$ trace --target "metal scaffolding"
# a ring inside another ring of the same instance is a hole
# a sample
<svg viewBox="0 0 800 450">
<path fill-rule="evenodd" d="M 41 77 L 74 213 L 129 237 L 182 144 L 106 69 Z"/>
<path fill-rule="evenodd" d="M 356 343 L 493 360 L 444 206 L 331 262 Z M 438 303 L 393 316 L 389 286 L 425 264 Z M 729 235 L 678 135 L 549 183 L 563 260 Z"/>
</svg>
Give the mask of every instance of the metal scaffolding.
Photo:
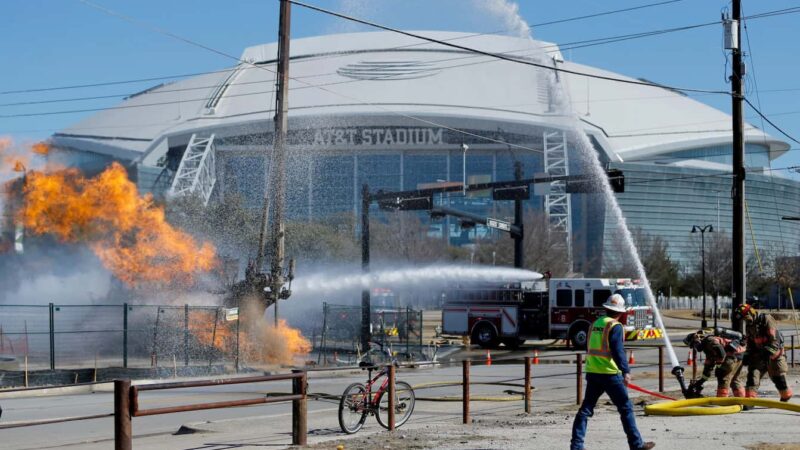
<svg viewBox="0 0 800 450">
<path fill-rule="evenodd" d="M 201 136 L 193 134 L 184 153 L 170 188 L 170 195 L 198 195 L 203 200 L 203 204 L 207 205 L 212 193 L 216 180 L 214 134 L 207 136 Z"/>
<path fill-rule="evenodd" d="M 551 181 L 549 194 L 545 196 L 545 210 L 551 225 L 558 231 L 563 233 L 568 256 L 569 265 L 571 269 L 573 260 L 572 255 L 572 231 L 570 194 L 567 193 L 567 182 L 563 179 Z M 545 172 L 550 176 L 559 177 L 569 175 L 569 168 L 567 138 L 565 131 L 544 131 L 543 136 L 543 148 Z"/>
</svg>

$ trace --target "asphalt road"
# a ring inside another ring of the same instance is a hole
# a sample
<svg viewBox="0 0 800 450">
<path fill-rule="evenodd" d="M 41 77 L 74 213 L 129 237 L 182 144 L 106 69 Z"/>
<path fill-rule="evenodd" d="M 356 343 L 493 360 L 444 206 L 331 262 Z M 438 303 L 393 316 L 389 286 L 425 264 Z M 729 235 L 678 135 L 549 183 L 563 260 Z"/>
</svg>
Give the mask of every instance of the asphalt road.
<svg viewBox="0 0 800 450">
<path fill-rule="evenodd" d="M 172 435 L 183 425 L 190 424 L 194 428 L 205 429 L 229 425 L 231 438 L 251 436 L 283 446 L 291 442 L 291 405 L 284 403 L 133 418 L 135 448 L 147 448 L 145 441 L 156 440 L 154 448 L 185 448 L 176 442 L 182 438 Z M 90 448 L 110 448 L 113 437 L 113 423 L 111 418 L 0 430 L 3 449 L 37 449 L 59 447 Z M 109 413 L 113 411 L 113 396 L 111 390 L 101 390 L 90 394 L 46 396 L 6 399 L 0 393 L 0 401 L 4 411 L 1 423 L 48 419 L 61 417 Z M 574 405 L 576 397 L 576 378 L 573 352 L 550 351 L 540 353 L 541 364 L 533 367 L 534 403 L 540 407 L 556 407 Z M 291 392 L 290 382 L 273 382 L 144 392 L 140 394 L 140 408 L 146 408 L 259 397 L 266 392 Z M 523 367 L 520 361 L 510 361 L 522 352 L 496 352 L 491 367 L 481 363 L 471 367 L 472 395 L 476 397 L 518 398 L 522 387 L 481 384 L 496 382 L 522 383 Z M 430 401 L 443 397 L 458 397 L 461 393 L 461 385 L 414 389 L 420 398 L 411 421 L 456 420 L 461 414 L 461 402 Z M 308 402 L 309 419 L 308 428 L 311 436 L 339 435 L 336 400 L 318 399 Z M 339 395 L 349 383 L 365 380 L 366 373 L 357 369 L 339 372 L 320 372 L 310 374 L 309 393 Z M 437 382 L 461 383 L 461 367 L 459 363 L 453 366 L 401 369 L 397 378 L 416 386 Z M 634 373 L 638 384 L 650 389 L 657 389 L 656 367 L 657 353 L 654 349 L 642 349 L 636 353 L 637 367 Z M 522 401 L 515 400 L 494 402 L 475 401 L 473 408 L 477 414 L 493 411 L 523 411 Z M 250 420 L 253 429 L 238 429 L 236 422 Z M 378 431 L 380 426 L 371 418 L 365 428 Z M 549 361 L 563 361 L 568 363 L 547 364 Z"/>
</svg>

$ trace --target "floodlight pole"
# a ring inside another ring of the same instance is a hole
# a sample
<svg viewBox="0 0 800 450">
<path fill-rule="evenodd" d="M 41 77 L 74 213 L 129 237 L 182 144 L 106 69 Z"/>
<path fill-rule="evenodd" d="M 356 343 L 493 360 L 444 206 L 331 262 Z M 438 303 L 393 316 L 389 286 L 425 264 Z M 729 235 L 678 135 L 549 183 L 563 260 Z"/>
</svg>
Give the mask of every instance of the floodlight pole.
<svg viewBox="0 0 800 450">
<path fill-rule="evenodd" d="M 741 47 L 741 0 L 732 0 L 732 18 L 735 31 L 735 38 L 732 53 L 732 73 L 730 77 L 732 89 L 732 108 L 733 178 L 732 194 L 733 200 L 733 237 L 732 241 L 733 285 L 733 291 L 732 308 L 735 309 L 744 302 L 746 295 L 745 260 L 744 255 L 745 247 L 744 230 L 745 172 L 744 162 L 743 107 L 742 77 L 743 67 Z M 742 324 L 740 319 L 732 318 L 732 327 L 737 330 L 742 331 Z"/>
</svg>

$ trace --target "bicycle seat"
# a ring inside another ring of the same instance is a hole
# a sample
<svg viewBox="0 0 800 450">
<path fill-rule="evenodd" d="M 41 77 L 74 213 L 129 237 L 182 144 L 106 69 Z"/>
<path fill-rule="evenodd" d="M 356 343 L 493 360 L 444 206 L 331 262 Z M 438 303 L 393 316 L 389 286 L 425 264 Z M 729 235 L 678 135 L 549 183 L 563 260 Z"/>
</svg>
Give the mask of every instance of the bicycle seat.
<svg viewBox="0 0 800 450">
<path fill-rule="evenodd" d="M 363 369 L 365 369 L 373 366 L 374 365 L 371 361 L 365 360 L 363 360 L 359 362 L 359 367 Z"/>
</svg>

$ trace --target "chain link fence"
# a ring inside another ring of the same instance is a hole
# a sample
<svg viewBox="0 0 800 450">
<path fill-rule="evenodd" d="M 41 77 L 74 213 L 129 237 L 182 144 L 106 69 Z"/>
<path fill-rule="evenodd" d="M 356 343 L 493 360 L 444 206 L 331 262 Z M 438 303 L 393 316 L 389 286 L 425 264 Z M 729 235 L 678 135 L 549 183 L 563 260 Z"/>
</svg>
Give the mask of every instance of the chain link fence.
<svg viewBox="0 0 800 450">
<path fill-rule="evenodd" d="M 359 348 L 360 343 L 362 319 L 360 306 L 336 305 L 323 302 L 323 322 L 317 356 L 319 364 L 354 364 L 364 350 Z M 411 360 L 421 355 L 423 351 L 422 329 L 423 321 L 422 311 L 407 308 L 388 308 L 374 309 L 371 313 L 371 332 L 370 341 L 389 347 L 404 359 Z"/>
<path fill-rule="evenodd" d="M 225 310 L 219 307 L 127 304 L 119 305 L 61 305 L 51 303 L 47 305 L 0 305 L 0 370 L 50 370 L 117 367 L 126 368 L 171 368 L 176 371 L 178 366 L 219 365 L 232 364 L 238 367 L 238 316 L 226 318 Z"/>
</svg>

